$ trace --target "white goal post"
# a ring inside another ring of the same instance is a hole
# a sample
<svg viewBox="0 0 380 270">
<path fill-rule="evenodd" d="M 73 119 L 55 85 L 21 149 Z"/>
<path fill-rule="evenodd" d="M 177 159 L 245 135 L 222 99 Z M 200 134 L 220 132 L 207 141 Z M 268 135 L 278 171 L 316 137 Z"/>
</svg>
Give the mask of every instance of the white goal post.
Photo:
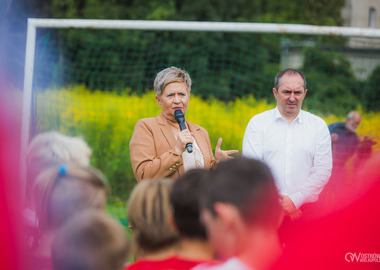
<svg viewBox="0 0 380 270">
<path fill-rule="evenodd" d="M 26 153 L 29 142 L 32 104 L 32 92 L 36 35 L 38 28 L 64 28 L 113 29 L 136 30 L 189 31 L 218 32 L 234 32 L 257 33 L 296 34 L 339 36 L 369 38 L 380 38 L 380 29 L 325 26 L 319 26 L 307 25 L 260 23 L 211 22 L 170 21 L 116 20 L 93 20 L 71 19 L 43 19 L 28 18 L 24 79 L 21 137 L 20 170 L 21 190 L 24 197 L 26 190 Z"/>
</svg>

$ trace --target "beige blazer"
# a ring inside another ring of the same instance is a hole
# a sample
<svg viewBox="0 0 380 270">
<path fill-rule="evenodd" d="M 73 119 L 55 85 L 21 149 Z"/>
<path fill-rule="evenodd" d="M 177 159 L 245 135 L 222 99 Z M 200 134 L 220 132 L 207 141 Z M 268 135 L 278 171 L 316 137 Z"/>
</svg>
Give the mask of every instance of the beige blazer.
<svg viewBox="0 0 380 270">
<path fill-rule="evenodd" d="M 176 178 L 184 172 L 184 169 L 182 157 L 174 153 L 174 149 L 176 141 L 170 126 L 161 114 L 158 117 L 141 119 L 136 123 L 130 143 L 130 152 L 132 168 L 137 181 L 144 179 L 156 179 L 160 177 Z M 215 159 L 212 152 L 209 136 L 206 130 L 199 126 L 186 121 L 187 126 L 192 133 L 204 157 L 204 167 L 209 168 L 213 167 L 215 163 Z"/>
</svg>

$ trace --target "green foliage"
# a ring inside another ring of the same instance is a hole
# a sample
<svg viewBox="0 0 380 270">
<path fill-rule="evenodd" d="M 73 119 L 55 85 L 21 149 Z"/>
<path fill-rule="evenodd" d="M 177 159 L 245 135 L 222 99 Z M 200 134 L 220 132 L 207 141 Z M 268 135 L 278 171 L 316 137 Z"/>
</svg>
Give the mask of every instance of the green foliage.
<svg viewBox="0 0 380 270">
<path fill-rule="evenodd" d="M 154 76 L 161 69 L 172 65 L 184 68 L 190 73 L 194 81 L 193 92 L 204 98 L 215 97 L 225 101 L 251 94 L 258 98 L 266 97 L 271 93 L 266 90 L 272 83 L 272 76 L 279 70 L 280 48 L 279 37 L 237 33 L 163 32 L 111 31 L 67 30 L 63 35 L 64 39 L 40 39 L 38 48 L 47 47 L 50 51 L 41 51 L 41 56 L 37 51 L 37 57 L 41 60 L 36 63 L 36 84 L 49 86 L 49 82 L 41 83 L 42 79 L 51 78 L 51 84 L 62 86 L 69 84 L 85 84 L 87 88 L 117 91 L 122 91 L 127 88 L 132 89 L 134 93 L 141 94 L 152 87 Z M 53 67 L 46 70 L 46 62 Z"/>
<path fill-rule="evenodd" d="M 133 89 L 134 93 L 141 94 L 151 87 L 155 73 L 165 67 L 172 65 L 182 67 L 189 71 L 195 82 L 193 92 L 204 98 L 215 97 L 225 101 L 252 94 L 257 98 L 271 98 L 271 88 L 273 77 L 279 70 L 281 48 L 279 39 L 270 35 L 248 34 L 176 32 L 98 31 L 69 30 L 60 32 L 60 37 L 51 37 L 57 44 L 49 48 L 57 47 L 53 61 L 52 68 L 42 72 L 54 74 L 55 78 L 43 85 L 85 84 L 87 88 L 122 91 L 126 88 Z M 302 1 L 246 0 L 229 1 L 225 0 L 150 0 L 138 1 L 116 0 L 105 1 L 97 0 L 51 0 L 51 17 L 65 18 L 132 19 L 202 21 L 276 22 L 281 23 L 304 23 L 334 25 L 340 25 L 340 11 L 344 3 L 343 0 Z M 46 66 L 41 66 L 42 71 Z"/>
<path fill-rule="evenodd" d="M 51 8 L 52 13 L 55 18 L 74 18 L 79 16 L 80 10 L 79 11 L 80 7 L 77 1 L 73 0 L 61 0 L 59 1 L 52 1 L 51 6 L 52 10 Z"/>
<path fill-rule="evenodd" d="M 107 1 L 97 0 L 51 0 L 43 5 L 44 10 L 50 6 L 51 17 L 58 18 L 84 18 L 107 19 L 161 20 L 215 21 L 265 22 L 288 23 L 297 23 L 321 25 L 341 25 L 341 18 L 340 13 L 344 4 L 344 0 L 303 0 L 285 1 L 267 0 L 237 0 L 233 1 L 223 0 L 141 0 L 137 1 L 121 0 L 111 0 Z"/>
<path fill-rule="evenodd" d="M 364 102 L 364 104 L 365 108 L 371 111 L 379 111 L 380 109 L 380 65 L 374 69 L 367 82 L 367 85 L 364 84 L 364 87 L 360 88 L 360 93 Z"/>
<path fill-rule="evenodd" d="M 264 22 L 293 23 L 327 25 L 341 25 L 340 13 L 343 6 L 344 0 L 300 0 L 288 1 L 266 0 L 237 0 L 233 1 L 225 0 L 117 0 L 32 0 L 20 0 L 18 1 L 7 1 L 0 20 L 4 28 L 8 28 L 9 36 L 4 38 L 4 42 L 8 43 L 7 54 L 5 59 L 10 63 L 6 63 L 7 69 L 19 77 L 14 83 L 20 85 L 24 71 L 23 62 L 26 26 L 26 18 L 64 18 L 87 19 L 160 20 L 218 21 L 239 22 Z M 138 34 L 128 34 L 127 38 L 122 36 L 112 38 L 115 43 L 123 44 L 119 40 L 128 40 L 132 41 L 147 36 Z M 61 36 L 59 47 L 65 49 L 66 44 L 72 42 L 70 36 L 63 38 Z M 65 71 L 58 67 L 51 67 L 58 76 Z M 190 39 L 184 39 L 177 47 L 183 47 Z M 71 64 L 64 59 L 59 58 L 60 64 Z M 94 39 L 91 43 L 96 44 L 98 39 Z M 268 47 L 270 53 L 275 51 Z M 212 43 L 212 38 L 208 40 Z M 131 87 L 136 91 L 136 87 Z"/>
<path fill-rule="evenodd" d="M 361 101 L 354 95 L 356 87 L 359 83 L 355 78 L 352 73 L 349 61 L 340 53 L 328 51 L 324 51 L 315 47 L 305 49 L 304 64 L 303 70 L 307 77 L 308 98 L 305 101 L 305 105 L 312 111 L 329 111 L 338 114 L 343 114 L 356 108 Z"/>
<path fill-rule="evenodd" d="M 242 33 L 223 33 L 146 31 L 66 30 L 65 41 L 55 38 L 54 34 L 43 36 L 38 40 L 35 69 L 35 82 L 37 86 L 48 87 L 54 86 L 61 87 L 70 84 L 83 84 L 88 88 L 93 90 L 114 91 L 121 94 L 127 89 L 138 95 L 142 95 L 152 88 L 154 76 L 158 71 L 169 66 L 176 66 L 186 69 L 193 79 L 192 93 L 205 99 L 216 98 L 225 102 L 232 101 L 237 98 L 253 95 L 257 99 L 272 100 L 272 87 L 275 74 L 280 70 L 281 54 L 284 49 L 281 45 L 282 40 L 280 35 L 265 35 Z M 307 77 L 309 90 L 306 105 L 311 110 L 321 110 L 342 114 L 362 103 L 364 108 L 376 110 L 376 95 L 378 80 L 377 70 L 369 77 L 368 82 L 359 81 L 354 75 L 350 63 L 342 52 L 343 46 L 332 47 L 333 42 L 321 43 L 310 38 L 316 45 L 304 49 L 302 69 Z"/>
<path fill-rule="evenodd" d="M 352 89 L 355 85 L 350 85 L 350 80 L 346 79 L 342 76 L 331 76 L 325 73 L 315 71 L 307 72 L 308 88 L 307 97 L 305 100 L 305 105 L 309 111 L 315 112 L 318 111 L 327 111 L 334 114 L 343 115 L 349 111 L 355 109 L 360 103 L 356 97 L 352 94 Z M 352 84 L 356 82 L 351 79 Z"/>
<path fill-rule="evenodd" d="M 251 1 L 257 3 L 257 9 L 251 15 L 252 20 L 256 21 L 272 23 L 296 23 L 318 25 L 341 25 L 342 22 L 341 17 L 341 10 L 345 2 L 344 0 L 315 0 L 293 1 L 288 1 L 263 0 L 259 1 Z"/>
<path fill-rule="evenodd" d="M 348 78 L 353 78 L 351 67 L 349 61 L 345 57 L 345 56 L 340 53 L 328 51 L 324 51 L 316 47 L 311 48 L 305 48 L 304 64 L 303 64 L 305 72 L 314 70 L 318 70 L 323 73 L 330 75 L 337 75 L 342 76 Z"/>
</svg>

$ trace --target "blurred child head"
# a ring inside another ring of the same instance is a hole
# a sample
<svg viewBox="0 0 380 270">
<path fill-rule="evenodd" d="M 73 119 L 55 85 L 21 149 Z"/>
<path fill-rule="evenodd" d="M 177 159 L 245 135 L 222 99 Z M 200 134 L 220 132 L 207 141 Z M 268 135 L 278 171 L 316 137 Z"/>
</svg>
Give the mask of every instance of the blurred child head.
<svg viewBox="0 0 380 270">
<path fill-rule="evenodd" d="M 175 225 L 181 237 L 188 238 L 196 238 L 200 240 L 207 240 L 206 230 L 200 219 L 200 204 L 201 194 L 206 183 L 209 179 L 209 172 L 203 169 L 192 169 L 179 177 L 174 183 L 170 195 L 170 200 L 173 208 L 174 220 Z"/>
<path fill-rule="evenodd" d="M 97 211 L 86 211 L 76 215 L 68 220 L 57 233 L 53 243 L 52 252 L 52 257 L 53 265 L 55 270 L 122 270 L 127 258 L 129 250 L 129 242 L 125 231 L 122 225 L 115 220 L 104 213 Z"/>
<path fill-rule="evenodd" d="M 71 137 L 55 131 L 47 131 L 39 134 L 35 136 L 29 145 L 27 155 L 27 165 L 29 180 L 32 184 L 41 171 L 46 168 L 55 165 L 71 163 L 82 166 L 89 166 L 90 162 L 91 150 L 82 137 Z"/>
<path fill-rule="evenodd" d="M 277 232 L 277 228 L 280 216 L 280 211 L 279 198 L 272 175 L 269 168 L 262 162 L 257 160 L 241 157 L 236 158 L 220 163 L 210 174 L 210 179 L 203 195 L 202 202 L 202 219 L 205 223 L 210 239 L 218 255 L 222 258 L 228 258 L 236 255 L 243 250 L 248 247 L 247 241 L 251 241 L 250 235 L 255 237 L 260 240 L 253 244 L 263 246 L 262 251 L 270 250 L 272 245 L 277 248 L 278 244 Z M 266 244 L 268 248 L 263 248 Z"/>
<path fill-rule="evenodd" d="M 133 231 L 135 251 L 142 255 L 155 252 L 175 245 L 178 241 L 178 235 L 170 225 L 169 223 L 169 219 L 172 214 L 172 207 L 170 203 L 169 196 L 172 185 L 172 180 L 166 179 L 159 179 L 157 180 L 145 180 L 138 183 L 131 193 L 128 205 L 128 219 Z"/>
<path fill-rule="evenodd" d="M 99 209 L 103 210 L 105 206 L 107 197 L 107 187 L 106 178 L 96 169 L 89 167 L 83 167 L 72 165 L 61 165 L 49 168 L 40 173 L 34 186 L 34 193 L 36 204 L 36 212 L 41 230 L 52 229 L 57 228 L 63 224 L 68 218 L 81 211 L 89 209 Z"/>
</svg>

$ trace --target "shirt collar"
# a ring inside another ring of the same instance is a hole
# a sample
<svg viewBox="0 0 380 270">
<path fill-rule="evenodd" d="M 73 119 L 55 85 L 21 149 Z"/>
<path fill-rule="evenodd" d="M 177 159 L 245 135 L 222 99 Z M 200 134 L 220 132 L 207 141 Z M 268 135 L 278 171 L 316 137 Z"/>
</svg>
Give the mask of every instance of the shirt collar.
<svg viewBox="0 0 380 270">
<path fill-rule="evenodd" d="M 283 119 L 286 120 L 281 114 L 279 111 L 277 105 L 276 108 L 274 110 L 274 118 L 275 120 L 279 119 Z M 297 116 L 293 121 L 294 122 L 298 121 L 296 122 L 302 123 L 303 121 L 303 110 L 301 109 Z"/>
<path fill-rule="evenodd" d="M 298 121 L 299 123 L 303 123 L 303 117 L 304 113 L 302 109 L 301 109 L 296 118 L 294 121 Z"/>
<path fill-rule="evenodd" d="M 277 105 L 274 110 L 274 116 L 275 120 L 279 119 L 283 119 L 283 117 L 279 111 Z"/>
</svg>

